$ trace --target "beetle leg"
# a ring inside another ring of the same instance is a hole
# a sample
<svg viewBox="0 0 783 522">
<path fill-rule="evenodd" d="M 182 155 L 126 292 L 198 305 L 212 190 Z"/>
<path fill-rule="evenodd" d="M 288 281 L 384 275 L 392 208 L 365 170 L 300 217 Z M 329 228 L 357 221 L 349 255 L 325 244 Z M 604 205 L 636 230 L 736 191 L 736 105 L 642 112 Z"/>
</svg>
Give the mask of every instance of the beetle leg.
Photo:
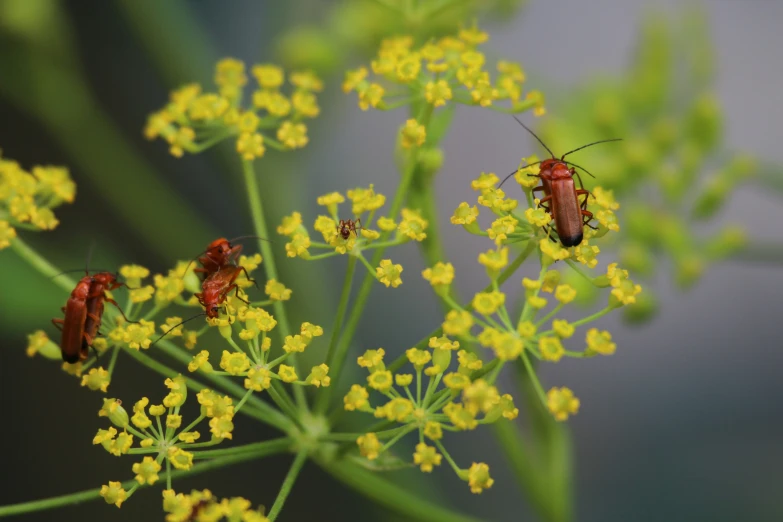
<svg viewBox="0 0 783 522">
<path fill-rule="evenodd" d="M 246 268 L 244 267 L 240 267 L 244 273 L 245 276 L 247 280 L 253 283 L 257 289 L 261 289 L 260 288 L 257 283 L 256 280 L 250 278 L 249 274 Z"/>
<path fill-rule="evenodd" d="M 239 289 L 238 285 L 234 284 L 231 284 L 226 291 L 226 295 L 232 291 L 230 290 L 235 290 L 235 297 L 241 301 L 249 305 L 250 305 L 250 302 L 240 297 L 239 293 Z"/>
<path fill-rule="evenodd" d="M 57 327 L 61 332 L 65 321 L 63 319 L 54 318 L 52 321 L 53 325 Z"/>
<path fill-rule="evenodd" d="M 111 298 L 107 297 L 105 297 L 105 301 L 106 301 L 114 305 L 118 310 L 125 320 L 130 323 L 138 324 L 140 322 L 136 321 L 132 321 L 128 319 L 124 312 L 120 307 L 116 301 Z"/>
<path fill-rule="evenodd" d="M 597 227 L 595 227 L 589 224 L 589 221 L 593 219 L 593 213 L 589 211 L 583 209 L 581 212 L 582 212 L 583 220 L 583 226 L 587 226 L 594 230 L 597 230 Z"/>
<path fill-rule="evenodd" d="M 584 189 L 577 189 L 575 192 L 577 197 L 584 195 L 586 196 L 580 205 L 581 209 L 585 211 L 586 211 L 588 199 L 590 194 L 590 192 Z"/>
</svg>

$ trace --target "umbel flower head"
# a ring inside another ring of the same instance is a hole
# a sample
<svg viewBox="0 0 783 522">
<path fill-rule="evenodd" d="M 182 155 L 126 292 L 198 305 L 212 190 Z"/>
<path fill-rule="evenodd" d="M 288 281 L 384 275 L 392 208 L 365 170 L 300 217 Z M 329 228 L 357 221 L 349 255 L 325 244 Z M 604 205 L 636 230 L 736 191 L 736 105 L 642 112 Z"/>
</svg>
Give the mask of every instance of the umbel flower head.
<svg viewBox="0 0 783 522">
<path fill-rule="evenodd" d="M 0 250 L 9 246 L 17 234 L 16 227 L 30 228 L 36 230 L 53 230 L 59 223 L 52 210 L 65 203 L 73 203 L 75 196 L 76 188 L 66 168 L 51 166 L 35 166 L 29 171 L 24 170 L 16 161 L 3 158 L 0 154 Z"/>
<path fill-rule="evenodd" d="M 185 152 L 197 153 L 225 139 L 234 139 L 236 151 L 243 160 L 250 161 L 263 156 L 268 146 L 278 150 L 290 150 L 304 147 L 308 144 L 307 127 L 304 120 L 316 117 L 320 113 L 316 93 L 323 89 L 323 83 L 311 72 L 292 72 L 287 77 L 282 68 L 273 64 L 258 64 L 250 67 L 250 82 L 244 62 L 231 58 L 226 58 L 217 63 L 215 74 L 216 91 L 208 92 L 199 84 L 188 84 L 172 92 L 169 103 L 162 109 L 150 115 L 143 133 L 147 139 L 164 138 L 169 144 L 171 154 L 180 158 Z M 242 97 L 249 83 L 254 84 L 250 97 Z"/>
<path fill-rule="evenodd" d="M 486 55 L 478 48 L 488 40 L 488 34 L 475 27 L 462 29 L 457 35 L 450 35 L 428 41 L 422 45 L 415 45 L 413 37 L 404 35 L 388 38 L 382 41 L 377 54 L 368 67 L 364 66 L 347 72 L 343 84 L 344 92 L 357 92 L 359 106 L 363 111 L 372 108 L 383 110 L 392 109 L 411 102 L 411 98 L 421 99 L 435 108 L 454 103 L 487 107 L 506 112 L 521 112 L 532 109 L 537 117 L 545 113 L 543 94 L 539 90 L 524 91 L 526 76 L 521 64 L 503 60 L 497 62 L 492 68 L 487 67 Z M 408 121 L 402 131 L 403 147 L 419 146 L 424 140 L 423 128 L 414 119 Z M 507 106 L 501 107 L 499 101 Z"/>
</svg>

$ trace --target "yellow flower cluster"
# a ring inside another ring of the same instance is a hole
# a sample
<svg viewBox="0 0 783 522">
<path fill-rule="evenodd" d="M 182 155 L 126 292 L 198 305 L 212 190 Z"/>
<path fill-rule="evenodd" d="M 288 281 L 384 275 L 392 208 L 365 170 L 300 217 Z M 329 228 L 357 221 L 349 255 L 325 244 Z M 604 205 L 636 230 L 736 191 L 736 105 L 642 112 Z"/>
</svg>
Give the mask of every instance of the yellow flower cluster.
<svg viewBox="0 0 783 522">
<path fill-rule="evenodd" d="M 268 522 L 268 518 L 261 514 L 262 510 L 252 509 L 250 501 L 242 497 L 225 498 L 221 499 L 216 497 L 208 490 L 193 490 L 189 495 L 178 493 L 171 489 L 163 490 L 163 509 L 167 514 L 165 518 L 166 522 L 184 522 L 194 520 L 212 521 L 217 522 L 222 520 L 231 521 L 254 522 Z"/>
<path fill-rule="evenodd" d="M 118 399 L 106 399 L 98 415 L 109 419 L 112 425 L 107 429 L 99 429 L 93 440 L 93 444 L 100 445 L 112 455 L 119 456 L 130 453 L 137 438 L 139 444 L 133 449 L 132 454 L 149 454 L 131 467 L 137 481 L 129 491 L 125 491 L 119 482 L 110 482 L 102 488 L 101 495 L 106 501 L 119 507 L 140 485 L 153 484 L 159 480 L 159 473 L 163 462 L 179 470 L 192 469 L 194 456 L 192 449 L 217 444 L 232 437 L 235 408 L 231 398 L 206 389 L 200 391 L 196 396 L 201 407 L 199 416 L 191 423 L 184 423 L 180 410 L 187 398 L 187 386 L 183 376 L 165 379 L 165 385 L 170 391 L 159 404 L 151 405 L 148 397 L 143 397 L 133 405 L 133 415 L 129 414 Z M 193 429 L 200 423 L 207 420 L 211 439 L 206 443 L 196 443 L 202 433 Z"/>
<path fill-rule="evenodd" d="M 389 110 L 411 102 L 411 97 L 424 100 L 433 107 L 441 107 L 450 102 L 494 108 L 506 112 L 517 113 L 532 109 L 536 117 L 545 114 L 544 99 L 541 92 L 533 90 L 523 94 L 526 77 L 521 64 L 502 60 L 497 62 L 493 76 L 486 67 L 486 56 L 478 48 L 488 40 L 488 34 L 474 27 L 461 30 L 457 35 L 451 35 L 431 40 L 420 46 L 415 46 L 413 37 L 407 35 L 389 38 L 382 41 L 377 54 L 368 67 L 362 67 L 347 72 L 343 83 L 343 92 L 357 92 L 360 109 L 367 110 L 372 107 L 381 110 Z M 419 138 L 409 138 L 407 145 L 405 135 L 416 128 L 416 120 L 410 120 L 403 131 L 403 147 L 412 144 L 422 145 L 424 134 Z M 508 101 L 507 107 L 497 107 L 499 101 Z"/>
<path fill-rule="evenodd" d="M 458 476 L 468 482 L 473 492 L 479 493 L 493 484 L 485 464 L 475 464 L 468 470 L 462 470 L 455 465 L 442 443 L 443 430 L 458 431 L 475 429 L 479 424 L 490 424 L 502 418 L 511 420 L 517 417 L 519 411 L 514 405 L 511 395 L 500 393 L 494 384 L 500 365 L 486 368 L 476 355 L 460 348 L 459 342 L 444 336 L 430 338 L 425 347 L 412 347 L 404 355 L 415 373 L 392 372 L 384 363 L 385 352 L 382 348 L 369 350 L 357 359 L 358 365 L 368 370 L 366 385 L 354 384 L 343 400 L 345 410 L 366 412 L 376 417 L 400 424 L 399 427 L 375 433 L 367 433 L 356 439 L 360 453 L 370 460 L 376 459 L 406 433 L 418 431 L 420 443 L 415 448 L 412 461 L 425 473 L 440 465 L 444 454 Z M 370 389 L 387 399 L 374 407 L 370 400 Z M 455 359 L 457 363 L 456 369 L 450 369 Z M 380 440 L 391 439 L 385 446 Z M 433 445 L 424 443 L 425 436 Z M 482 479 L 479 468 L 484 474 Z"/>
<path fill-rule="evenodd" d="M 215 76 L 216 92 L 204 92 L 200 84 L 188 84 L 172 92 L 169 103 L 162 109 L 149 116 L 144 132 L 146 139 L 164 138 L 169 144 L 171 154 L 179 158 L 186 152 L 197 153 L 225 139 L 235 138 L 237 152 L 243 160 L 250 161 L 263 156 L 267 146 L 280 150 L 303 148 L 308 143 L 307 128 L 303 120 L 316 117 L 321 112 L 315 94 L 323 89 L 322 81 L 311 72 L 292 72 L 287 79 L 291 87 L 288 95 L 283 92 L 286 76 L 282 68 L 273 64 L 256 64 L 249 69 L 257 87 L 251 94 L 249 107 L 242 106 L 244 88 L 248 82 L 245 64 L 239 60 L 227 58 L 217 62 Z"/>
<path fill-rule="evenodd" d="M 272 343 L 267 334 L 278 324 L 273 316 L 263 309 L 250 306 L 240 306 L 237 311 L 236 318 L 245 325 L 238 335 L 245 343 L 244 349 L 238 344 L 232 342 L 233 351 L 223 350 L 219 364 L 220 370 L 215 370 L 209 359 L 209 351 L 203 350 L 194 356 L 188 366 L 188 370 L 192 372 L 198 371 L 228 375 L 236 377 L 244 377 L 244 387 L 249 390 L 259 392 L 269 389 L 274 380 L 292 384 L 329 387 L 331 379 L 328 375 L 329 367 L 325 364 L 315 365 L 304 379 L 300 379 L 293 366 L 283 364 L 292 354 L 304 352 L 314 339 L 323 335 L 323 329 L 319 326 L 306 322 L 301 324 L 299 334 L 286 336 L 282 347 L 284 354 L 271 360 L 269 356 Z M 231 326 L 225 326 L 227 338 L 231 338 Z"/>
<path fill-rule="evenodd" d="M 53 230 L 59 223 L 52 210 L 64 203 L 73 203 L 75 196 L 76 188 L 66 168 L 51 166 L 35 166 L 28 172 L 21 167 L 18 162 L 0 157 L 0 250 L 9 246 L 17 234 L 16 228 L 35 230 Z"/>
<path fill-rule="evenodd" d="M 373 221 L 376 212 L 385 205 L 386 197 L 375 191 L 373 185 L 366 188 L 360 187 L 346 191 L 347 198 L 351 203 L 351 218 L 340 218 L 339 206 L 347 201 L 345 196 L 337 191 L 317 197 L 317 204 L 326 208 L 327 215 L 320 214 L 314 221 L 313 229 L 321 234 L 323 241 L 311 240 L 310 231 L 304 226 L 301 213 L 295 212 L 283 218 L 281 224 L 276 228 L 278 233 L 288 237 L 289 241 L 285 247 L 288 256 L 306 259 L 321 259 L 340 254 L 349 254 L 357 257 L 379 281 L 388 287 L 396 287 L 402 284 L 401 274 L 404 268 L 399 264 L 395 264 L 389 259 L 383 259 L 377 267 L 372 267 L 362 253 L 376 248 L 394 246 L 410 241 L 423 241 L 427 236 L 428 221 L 421 217 L 419 212 L 406 208 L 402 209 L 399 216 L 383 216 Z M 311 253 L 310 249 L 319 250 L 317 254 Z M 385 239 L 393 233 L 395 234 L 389 241 Z M 383 235 L 384 240 L 376 241 Z"/>
</svg>

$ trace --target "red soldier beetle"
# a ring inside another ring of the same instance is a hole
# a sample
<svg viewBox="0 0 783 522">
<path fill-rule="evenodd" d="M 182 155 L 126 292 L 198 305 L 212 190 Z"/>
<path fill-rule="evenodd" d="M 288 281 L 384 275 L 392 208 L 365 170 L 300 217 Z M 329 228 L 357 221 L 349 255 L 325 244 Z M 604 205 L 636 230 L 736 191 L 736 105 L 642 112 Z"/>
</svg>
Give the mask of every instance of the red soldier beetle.
<svg viewBox="0 0 783 522">
<path fill-rule="evenodd" d="M 517 122 L 534 137 L 553 157 L 533 163 L 526 166 L 540 164 L 540 174 L 527 174 L 541 179 L 541 185 L 533 188 L 532 192 L 544 192 L 544 197 L 540 199 L 539 204 L 552 218 L 559 240 L 564 247 L 570 247 L 579 245 L 583 238 L 583 227 L 593 218 L 593 214 L 586 209 L 588 199 L 590 192 L 584 188 L 581 178 L 574 167 L 581 169 L 590 176 L 595 177 L 583 167 L 563 159 L 568 155 L 593 145 L 622 140 L 618 138 L 601 140 L 587 144 L 565 153 L 558 159 L 548 146 L 530 129 L 514 116 Z M 498 186 L 499 187 L 519 170 L 519 169 L 504 178 Z M 579 181 L 580 189 L 576 188 L 573 178 L 575 175 Z M 547 232 L 549 237 L 551 230 L 551 225 Z M 584 196 L 583 201 L 579 201 L 580 196 Z"/>
<path fill-rule="evenodd" d="M 229 265 L 235 265 L 238 258 L 243 248 L 242 244 L 233 245 L 234 242 L 243 239 L 253 238 L 265 241 L 270 241 L 262 237 L 250 235 L 237 237 L 230 240 L 221 237 L 211 242 L 204 251 L 191 261 L 186 268 L 185 273 L 195 259 L 203 266 L 194 269 L 194 272 L 203 274 L 202 281 L 218 271 L 223 267 Z"/>
<path fill-rule="evenodd" d="M 109 272 L 100 272 L 93 275 L 86 275 L 80 279 L 62 310 L 66 314 L 63 319 L 52 319 L 52 323 L 62 331 L 61 347 L 64 362 L 74 363 L 87 358 L 89 349 L 99 333 L 105 301 L 111 302 L 128 322 L 134 322 L 129 320 L 116 302 L 106 295 L 106 291 L 110 291 L 125 285 L 125 283 L 118 281 L 116 275 Z"/>
<path fill-rule="evenodd" d="M 208 318 L 218 318 L 219 306 L 224 303 L 228 295 L 232 290 L 236 290 L 236 295 L 239 299 L 239 287 L 235 282 L 240 273 L 244 270 L 247 276 L 247 271 L 243 267 L 235 265 L 227 265 L 207 277 L 202 284 L 202 292 L 194 294 L 201 305 L 205 307 L 205 313 Z"/>
<path fill-rule="evenodd" d="M 357 218 L 355 221 L 350 219 L 346 220 L 341 219 L 336 227 L 338 235 L 342 237 L 342 239 L 347 241 L 350 237 L 351 231 L 358 239 L 357 224 L 359 229 L 362 229 L 361 223 L 361 219 Z"/>
</svg>

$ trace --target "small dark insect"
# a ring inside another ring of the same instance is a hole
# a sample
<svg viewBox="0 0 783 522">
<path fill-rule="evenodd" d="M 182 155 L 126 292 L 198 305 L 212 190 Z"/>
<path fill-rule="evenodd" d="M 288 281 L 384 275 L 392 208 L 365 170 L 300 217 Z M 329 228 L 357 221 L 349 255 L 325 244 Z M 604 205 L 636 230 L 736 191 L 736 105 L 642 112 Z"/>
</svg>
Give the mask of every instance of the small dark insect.
<svg viewBox="0 0 783 522">
<path fill-rule="evenodd" d="M 564 159 L 567 155 L 596 144 L 622 140 L 618 138 L 602 140 L 587 144 L 564 154 L 558 159 L 536 134 L 515 117 L 518 123 L 539 141 L 539 142 L 553 157 L 529 165 L 540 164 L 540 171 L 538 175 L 528 174 L 540 178 L 541 185 L 533 188 L 532 192 L 544 192 L 544 197 L 540 199 L 539 205 L 550 214 L 554 222 L 554 226 L 561 244 L 566 247 L 576 246 L 580 244 L 583 238 L 583 226 L 588 225 L 594 215 L 586 209 L 589 192 L 584 188 L 581 178 L 574 167 L 581 169 L 587 174 L 594 178 L 586 169 Z M 501 181 L 500 186 L 517 172 L 514 171 Z M 580 189 L 576 188 L 573 178 L 575 175 L 579 181 Z M 552 232 L 550 227 L 547 234 Z M 578 200 L 583 196 L 583 201 Z"/>
<path fill-rule="evenodd" d="M 357 226 L 361 230 L 361 219 L 357 218 L 355 221 L 350 219 L 346 220 L 341 219 L 336 227 L 337 233 L 344 240 L 349 240 L 351 232 L 358 238 Z"/>
</svg>

